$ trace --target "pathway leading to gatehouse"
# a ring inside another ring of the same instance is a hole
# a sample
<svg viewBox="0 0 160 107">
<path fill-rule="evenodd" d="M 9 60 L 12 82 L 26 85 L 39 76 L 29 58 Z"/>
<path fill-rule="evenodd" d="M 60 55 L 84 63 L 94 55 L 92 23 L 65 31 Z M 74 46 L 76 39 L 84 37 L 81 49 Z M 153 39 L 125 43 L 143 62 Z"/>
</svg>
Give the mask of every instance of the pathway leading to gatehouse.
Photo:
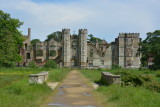
<svg viewBox="0 0 160 107">
<path fill-rule="evenodd" d="M 95 97 L 93 93 L 94 89 L 92 86 L 88 85 L 87 81 L 86 80 L 78 71 L 74 70 L 72 71 L 71 71 L 63 81 L 56 89 L 56 93 L 52 96 L 49 97 L 49 100 L 45 106 L 46 107 L 102 107 L 99 102 L 98 102 L 96 97 Z"/>
</svg>

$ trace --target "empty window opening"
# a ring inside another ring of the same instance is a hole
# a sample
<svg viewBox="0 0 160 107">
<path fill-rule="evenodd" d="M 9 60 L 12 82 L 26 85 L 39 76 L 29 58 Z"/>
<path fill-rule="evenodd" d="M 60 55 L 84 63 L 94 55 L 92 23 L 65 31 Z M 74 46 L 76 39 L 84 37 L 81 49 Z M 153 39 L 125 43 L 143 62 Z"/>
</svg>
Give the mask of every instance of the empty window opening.
<svg viewBox="0 0 160 107">
<path fill-rule="evenodd" d="M 27 49 L 27 42 L 25 45 L 25 49 Z"/>
<path fill-rule="evenodd" d="M 50 50 L 50 56 L 56 56 L 56 51 L 54 50 Z"/>
<path fill-rule="evenodd" d="M 36 52 L 36 56 L 43 56 L 43 51 L 41 50 L 37 50 Z"/>
<path fill-rule="evenodd" d="M 26 57 L 27 55 L 27 59 L 30 59 L 30 53 L 27 53 Z"/>
</svg>

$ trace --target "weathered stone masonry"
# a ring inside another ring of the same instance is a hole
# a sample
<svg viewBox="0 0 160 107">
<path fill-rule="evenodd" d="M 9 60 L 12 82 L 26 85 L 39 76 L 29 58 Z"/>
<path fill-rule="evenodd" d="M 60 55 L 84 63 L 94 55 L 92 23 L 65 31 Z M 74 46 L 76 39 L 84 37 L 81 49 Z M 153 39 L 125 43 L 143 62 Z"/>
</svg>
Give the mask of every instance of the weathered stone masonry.
<svg viewBox="0 0 160 107">
<path fill-rule="evenodd" d="M 23 66 L 21 65 L 27 66 L 29 62 L 34 61 L 35 61 L 37 65 L 41 66 L 45 64 L 47 60 L 52 59 L 50 60 L 55 60 L 59 65 L 61 67 L 78 67 L 82 68 L 95 67 L 102 67 L 109 68 L 114 64 L 127 68 L 139 68 L 141 63 L 140 62 L 140 54 L 138 50 L 139 50 L 139 43 L 141 42 L 140 35 L 139 33 L 120 33 L 118 37 L 118 38 L 115 39 L 115 42 L 107 43 L 104 39 L 100 42 L 96 41 L 96 43 L 94 43 L 87 41 L 88 32 L 87 29 L 80 29 L 78 34 L 71 35 L 70 33 L 70 29 L 62 29 L 62 41 L 59 42 L 53 39 L 52 39 L 48 42 L 40 42 L 35 45 L 37 46 L 31 46 L 30 40 L 31 34 L 31 30 L 29 27 L 28 31 L 28 35 L 23 37 L 25 38 L 25 39 L 23 48 L 20 50 L 20 54 L 23 56 L 23 60 L 19 65 Z"/>
</svg>

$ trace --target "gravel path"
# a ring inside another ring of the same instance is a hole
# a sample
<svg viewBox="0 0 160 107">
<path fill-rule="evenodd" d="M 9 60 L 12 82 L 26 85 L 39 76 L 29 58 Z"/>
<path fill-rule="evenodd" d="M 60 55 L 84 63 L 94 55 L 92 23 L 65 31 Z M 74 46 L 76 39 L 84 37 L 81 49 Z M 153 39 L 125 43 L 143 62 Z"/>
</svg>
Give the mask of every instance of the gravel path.
<svg viewBox="0 0 160 107">
<path fill-rule="evenodd" d="M 93 87 L 88 85 L 85 78 L 79 72 L 75 70 L 74 70 L 70 72 L 64 80 L 58 87 L 55 94 L 52 96 L 50 96 L 48 101 L 45 107 L 102 107 L 98 102 L 96 99 L 96 98 L 93 93 L 94 88 Z"/>
</svg>

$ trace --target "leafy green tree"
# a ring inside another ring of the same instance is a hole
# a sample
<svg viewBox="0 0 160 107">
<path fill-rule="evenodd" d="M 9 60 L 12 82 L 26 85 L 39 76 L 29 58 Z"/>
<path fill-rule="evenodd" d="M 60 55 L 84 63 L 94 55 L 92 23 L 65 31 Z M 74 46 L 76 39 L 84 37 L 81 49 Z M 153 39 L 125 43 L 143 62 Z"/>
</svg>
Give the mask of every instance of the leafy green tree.
<svg viewBox="0 0 160 107">
<path fill-rule="evenodd" d="M 96 43 L 96 41 L 97 39 L 99 43 L 100 41 L 101 43 L 102 39 L 95 37 L 91 34 L 87 36 L 90 37 L 87 39 L 91 42 Z"/>
<path fill-rule="evenodd" d="M 46 40 L 44 41 L 51 41 L 49 40 L 53 39 L 58 42 L 60 42 L 62 39 L 62 32 L 58 31 L 56 32 L 54 32 L 48 35 Z"/>
<path fill-rule="evenodd" d="M 33 46 L 35 46 L 37 44 L 35 43 L 42 42 L 38 39 L 35 39 L 31 40 L 32 47 Z"/>
<path fill-rule="evenodd" d="M 16 63 L 21 61 L 21 56 L 19 54 L 19 50 L 18 50 L 22 45 L 24 40 L 22 35 L 20 31 L 18 29 L 23 23 L 21 22 L 17 19 L 11 18 L 10 15 L 11 14 L 5 13 L 4 12 L 0 10 L 0 66 L 3 67 L 10 67 L 16 64 Z"/>
<path fill-rule="evenodd" d="M 153 57 L 154 58 L 153 62 L 154 60 L 154 65 L 153 65 L 155 69 L 160 69 L 160 30 L 157 30 L 153 32 L 148 32 L 147 34 L 147 38 L 144 40 L 143 41 L 140 45 L 142 46 L 141 50 L 142 54 L 142 56 L 141 60 L 143 65 L 147 65 L 147 61 L 149 57 Z"/>
</svg>

